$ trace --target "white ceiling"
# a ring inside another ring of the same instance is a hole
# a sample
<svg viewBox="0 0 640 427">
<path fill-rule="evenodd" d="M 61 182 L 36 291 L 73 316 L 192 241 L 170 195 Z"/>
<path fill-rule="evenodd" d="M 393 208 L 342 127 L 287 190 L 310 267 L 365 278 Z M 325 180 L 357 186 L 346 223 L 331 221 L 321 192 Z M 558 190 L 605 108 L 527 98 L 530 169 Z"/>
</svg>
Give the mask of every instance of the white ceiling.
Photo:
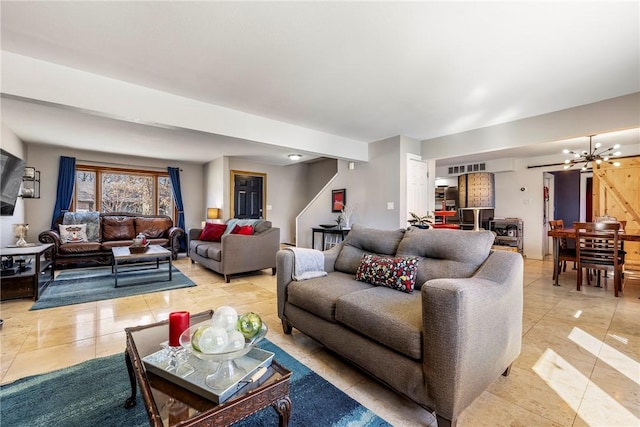
<svg viewBox="0 0 640 427">
<path fill-rule="evenodd" d="M 640 15 L 638 2 L 190 2 L 1 2 L 1 43 L 4 50 L 241 111 L 366 142 L 402 135 L 422 140 L 565 109 L 640 91 Z M 91 149 L 102 146 L 97 133 L 110 142 L 110 151 L 126 152 L 136 145 L 154 145 L 154 157 L 206 162 L 218 156 L 215 152 L 284 165 L 286 149 L 210 134 L 147 126 L 4 98 L 2 102 L 2 120 L 24 141 Z M 189 150 L 174 151 L 177 137 Z M 543 155 L 526 149 L 517 157 Z M 307 152 L 302 161 L 316 157 L 317 153 Z M 537 149 L 552 150 L 548 144 L 536 144 Z M 211 150 L 212 139 L 219 149 Z"/>
</svg>

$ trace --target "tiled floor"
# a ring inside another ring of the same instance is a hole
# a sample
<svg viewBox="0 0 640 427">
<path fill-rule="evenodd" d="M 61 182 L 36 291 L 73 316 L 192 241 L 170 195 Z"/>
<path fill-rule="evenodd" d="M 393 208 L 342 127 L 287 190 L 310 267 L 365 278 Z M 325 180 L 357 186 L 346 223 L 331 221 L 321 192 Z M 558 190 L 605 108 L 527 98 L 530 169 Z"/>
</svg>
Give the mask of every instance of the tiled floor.
<svg viewBox="0 0 640 427">
<path fill-rule="evenodd" d="M 580 293 L 575 290 L 575 270 L 562 274 L 560 287 L 551 286 L 552 262 L 527 260 L 525 264 L 523 338 L 523 349 L 508 378 L 500 377 L 464 411 L 458 426 L 640 426 L 640 276 L 627 274 L 625 290 L 622 297 L 614 298 L 612 289 L 585 287 Z M 183 310 L 197 312 L 225 305 L 235 306 L 240 311 L 255 311 L 262 314 L 270 328 L 268 338 L 357 400 L 394 425 L 435 425 L 434 418 L 423 409 L 390 391 L 326 351 L 319 345 L 295 330 L 291 336 L 283 336 L 276 312 L 275 278 L 266 270 L 261 274 L 236 277 L 227 285 L 220 276 L 182 258 L 174 264 L 197 283 L 198 287 L 29 312 L 32 300 L 2 301 L 0 315 L 5 321 L 0 335 L 2 353 L 0 365 L 3 385 L 22 377 L 69 366 L 88 359 L 122 352 L 124 348 L 124 327 L 166 319 L 170 311 Z"/>
</svg>

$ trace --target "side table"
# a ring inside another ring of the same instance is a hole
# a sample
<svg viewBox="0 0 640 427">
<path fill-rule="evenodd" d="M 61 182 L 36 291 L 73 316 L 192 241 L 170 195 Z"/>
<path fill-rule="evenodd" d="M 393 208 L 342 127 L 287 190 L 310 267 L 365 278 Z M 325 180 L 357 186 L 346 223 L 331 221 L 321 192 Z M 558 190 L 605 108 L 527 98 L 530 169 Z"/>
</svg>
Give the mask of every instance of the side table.
<svg viewBox="0 0 640 427">
<path fill-rule="evenodd" d="M 0 255 L 3 257 L 21 258 L 26 260 L 30 260 L 31 266 L 28 270 L 18 271 L 13 275 L 2 276 L 0 288 L 0 300 L 4 300 L 22 298 L 32 298 L 37 301 L 41 293 L 54 279 L 53 244 L 48 243 L 22 247 L 4 247 L 0 249 Z"/>
</svg>

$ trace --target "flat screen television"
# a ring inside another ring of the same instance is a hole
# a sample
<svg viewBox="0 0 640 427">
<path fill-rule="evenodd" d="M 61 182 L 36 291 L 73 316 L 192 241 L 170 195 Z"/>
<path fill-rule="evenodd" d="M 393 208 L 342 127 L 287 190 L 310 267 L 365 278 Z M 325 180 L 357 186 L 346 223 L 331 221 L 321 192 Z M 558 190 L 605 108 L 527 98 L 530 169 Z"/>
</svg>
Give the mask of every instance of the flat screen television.
<svg viewBox="0 0 640 427">
<path fill-rule="evenodd" d="M 3 216 L 12 216 L 14 212 L 16 202 L 20 189 L 24 172 L 25 162 L 21 159 L 8 152 L 0 148 L 0 197 L 1 205 L 0 214 Z"/>
</svg>

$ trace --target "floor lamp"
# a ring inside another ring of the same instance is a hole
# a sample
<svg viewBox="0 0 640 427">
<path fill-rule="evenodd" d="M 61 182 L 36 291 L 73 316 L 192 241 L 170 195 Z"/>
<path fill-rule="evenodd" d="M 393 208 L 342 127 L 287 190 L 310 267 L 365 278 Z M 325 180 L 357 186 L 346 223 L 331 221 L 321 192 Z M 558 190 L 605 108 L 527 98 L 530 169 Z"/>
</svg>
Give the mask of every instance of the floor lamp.
<svg viewBox="0 0 640 427">
<path fill-rule="evenodd" d="M 472 209 L 474 213 L 474 231 L 480 231 L 480 226 L 479 214 L 481 209 L 493 209 L 495 205 L 495 181 L 493 173 L 485 172 L 478 172 L 476 173 L 470 173 L 458 176 L 458 195 L 459 207 Z"/>
</svg>

